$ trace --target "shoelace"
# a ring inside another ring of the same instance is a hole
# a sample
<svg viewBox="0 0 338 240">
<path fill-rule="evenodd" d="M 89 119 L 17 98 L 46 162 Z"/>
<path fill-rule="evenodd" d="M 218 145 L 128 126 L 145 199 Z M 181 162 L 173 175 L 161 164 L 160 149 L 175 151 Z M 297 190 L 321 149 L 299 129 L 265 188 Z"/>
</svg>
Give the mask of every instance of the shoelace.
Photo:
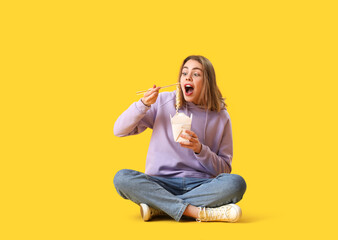
<svg viewBox="0 0 338 240">
<path fill-rule="evenodd" d="M 230 211 L 231 207 L 225 206 L 223 207 L 215 208 L 211 208 L 208 210 L 208 214 L 207 218 L 210 220 L 228 219 L 230 219 Z"/>
<path fill-rule="evenodd" d="M 199 209 L 201 211 L 199 215 L 200 216 L 202 212 L 204 217 L 202 218 L 203 219 L 199 218 L 195 220 L 199 222 L 203 220 L 207 221 L 211 221 L 223 219 L 230 219 L 230 211 L 231 207 L 229 206 L 225 206 L 221 207 L 215 208 L 210 208 L 206 209 L 205 207 Z"/>
</svg>

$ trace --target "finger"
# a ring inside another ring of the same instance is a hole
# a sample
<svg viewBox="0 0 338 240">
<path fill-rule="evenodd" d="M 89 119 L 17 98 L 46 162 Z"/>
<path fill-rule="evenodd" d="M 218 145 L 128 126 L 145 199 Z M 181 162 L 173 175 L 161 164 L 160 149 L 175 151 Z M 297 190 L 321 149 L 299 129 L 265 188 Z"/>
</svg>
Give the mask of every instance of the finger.
<svg viewBox="0 0 338 240">
<path fill-rule="evenodd" d="M 190 141 L 191 142 L 197 143 L 198 141 L 199 140 L 195 138 L 190 135 L 184 134 L 182 134 L 179 136 Z"/>
<path fill-rule="evenodd" d="M 158 94 L 157 93 L 153 93 L 153 94 L 147 97 L 146 96 L 146 101 L 150 103 L 154 103 L 156 100 L 158 96 Z"/>
<path fill-rule="evenodd" d="M 185 134 L 186 133 L 194 137 L 195 138 L 199 138 L 197 136 L 193 131 L 189 130 L 185 130 Z"/>
<path fill-rule="evenodd" d="M 181 137 L 190 141 L 191 137 L 190 135 L 187 135 L 183 133 L 181 133 L 180 136 Z"/>
<path fill-rule="evenodd" d="M 188 137 L 187 138 L 183 138 L 181 134 L 180 137 L 182 137 L 184 140 L 179 141 L 179 143 L 184 145 L 191 146 L 199 144 L 195 141 L 195 140 Z"/>
<path fill-rule="evenodd" d="M 181 141 L 178 143 L 180 143 L 182 147 L 191 147 L 192 146 L 192 142 L 187 142 Z"/>
<path fill-rule="evenodd" d="M 144 98 L 145 97 L 149 96 L 152 92 L 152 88 L 148 89 L 144 94 Z"/>
<path fill-rule="evenodd" d="M 181 147 L 190 148 L 188 149 L 193 149 L 193 146 L 191 144 L 193 143 L 186 143 L 180 142 Z"/>
<path fill-rule="evenodd" d="M 159 88 L 160 90 L 159 86 L 158 88 L 151 88 L 147 90 L 148 91 L 144 93 L 144 97 L 148 97 L 149 96 L 155 92 L 159 92 Z"/>
<path fill-rule="evenodd" d="M 154 92 L 148 96 L 148 99 L 156 99 L 158 95 L 158 92 Z"/>
<path fill-rule="evenodd" d="M 155 87 L 157 88 L 152 88 L 148 89 L 147 93 L 151 94 L 155 92 L 157 92 L 158 94 L 160 87 Z M 154 86 L 155 86 L 155 85 L 154 84 Z"/>
<path fill-rule="evenodd" d="M 162 88 L 160 87 L 155 87 L 157 88 L 153 88 L 154 93 L 155 92 L 160 92 L 158 91 Z"/>
</svg>

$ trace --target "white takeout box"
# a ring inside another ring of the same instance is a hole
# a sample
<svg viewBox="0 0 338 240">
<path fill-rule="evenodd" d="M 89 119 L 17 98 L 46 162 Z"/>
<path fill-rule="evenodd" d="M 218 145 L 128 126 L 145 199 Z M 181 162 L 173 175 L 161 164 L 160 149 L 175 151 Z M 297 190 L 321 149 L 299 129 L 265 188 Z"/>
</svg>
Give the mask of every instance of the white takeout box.
<svg viewBox="0 0 338 240">
<path fill-rule="evenodd" d="M 183 133 L 185 129 L 186 130 L 191 130 L 192 117 L 192 113 L 190 117 L 189 117 L 183 113 L 176 113 L 173 117 L 170 115 L 171 122 L 174 139 L 174 141 L 179 142 L 189 142 L 189 141 L 185 139 L 180 137 L 181 133 Z"/>
</svg>

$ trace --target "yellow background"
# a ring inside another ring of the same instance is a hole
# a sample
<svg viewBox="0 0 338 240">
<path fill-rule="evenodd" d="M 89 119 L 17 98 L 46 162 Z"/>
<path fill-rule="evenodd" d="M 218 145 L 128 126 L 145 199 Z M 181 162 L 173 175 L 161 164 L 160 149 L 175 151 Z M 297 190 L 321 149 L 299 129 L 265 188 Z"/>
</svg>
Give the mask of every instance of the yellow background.
<svg viewBox="0 0 338 240">
<path fill-rule="evenodd" d="M 0 47 L 1 111 L 1 188 L 0 239 L 246 239 L 271 239 L 336 238 L 337 194 L 337 42 L 337 7 L 334 1 L 196 1 L 2 1 L 0 5 L 1 43 Z M 127 168 L 144 171 L 145 159 L 151 131 L 132 137 L 118 138 L 113 135 L 114 120 L 132 103 L 140 98 L 134 92 L 150 88 L 152 84 L 165 85 L 175 83 L 182 60 L 190 54 L 201 54 L 210 59 L 215 68 L 219 87 L 226 98 L 233 126 L 234 146 L 233 172 L 241 175 L 247 180 L 248 190 L 240 204 L 244 215 L 237 224 L 217 223 L 176 222 L 170 219 L 145 223 L 141 221 L 138 206 L 118 196 L 112 184 L 114 174 L 120 169 Z"/>
</svg>

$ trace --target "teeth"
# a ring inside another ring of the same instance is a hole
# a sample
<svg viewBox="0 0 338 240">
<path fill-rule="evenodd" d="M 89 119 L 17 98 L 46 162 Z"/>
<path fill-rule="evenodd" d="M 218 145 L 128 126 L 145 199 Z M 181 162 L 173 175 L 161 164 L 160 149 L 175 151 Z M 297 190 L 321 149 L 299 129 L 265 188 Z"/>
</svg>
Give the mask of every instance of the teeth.
<svg viewBox="0 0 338 240">
<path fill-rule="evenodd" d="M 187 83 L 186 87 L 192 87 L 192 85 L 188 84 Z"/>
</svg>

